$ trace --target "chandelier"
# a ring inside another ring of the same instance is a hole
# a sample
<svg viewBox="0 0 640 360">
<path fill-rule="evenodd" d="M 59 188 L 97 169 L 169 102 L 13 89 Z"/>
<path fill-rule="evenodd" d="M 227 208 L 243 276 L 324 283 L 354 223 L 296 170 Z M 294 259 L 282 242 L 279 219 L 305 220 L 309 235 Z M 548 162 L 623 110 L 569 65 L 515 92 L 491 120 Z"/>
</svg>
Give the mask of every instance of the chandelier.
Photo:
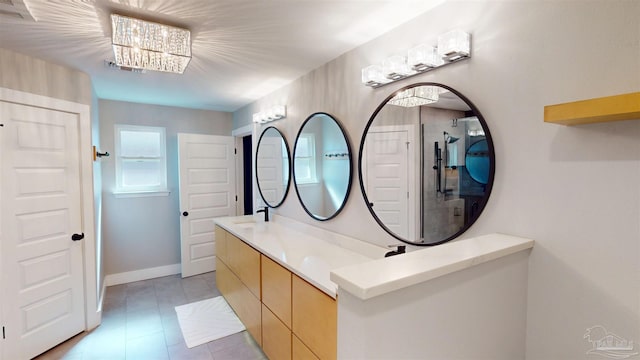
<svg viewBox="0 0 640 360">
<path fill-rule="evenodd" d="M 387 102 L 392 105 L 407 107 L 412 107 L 426 105 L 437 102 L 439 99 L 439 93 L 437 88 L 432 86 L 418 86 L 400 92 Z"/>
<path fill-rule="evenodd" d="M 112 43 L 116 64 L 122 67 L 177 73 L 182 74 L 191 59 L 191 35 L 189 30 L 119 15 L 111 14 L 112 30 Z"/>
</svg>

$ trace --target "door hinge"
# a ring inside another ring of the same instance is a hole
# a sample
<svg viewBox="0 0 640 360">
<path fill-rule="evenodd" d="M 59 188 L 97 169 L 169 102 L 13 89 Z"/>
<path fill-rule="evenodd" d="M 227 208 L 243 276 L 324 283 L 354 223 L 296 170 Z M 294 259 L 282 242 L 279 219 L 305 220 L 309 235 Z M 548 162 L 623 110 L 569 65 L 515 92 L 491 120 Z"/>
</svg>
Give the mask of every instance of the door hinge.
<svg viewBox="0 0 640 360">
<path fill-rule="evenodd" d="M 237 154 L 237 148 L 234 148 L 234 154 L 238 155 Z"/>
<path fill-rule="evenodd" d="M 236 194 L 235 199 L 236 203 L 238 201 L 238 197 Z"/>
<path fill-rule="evenodd" d="M 3 339 L 6 339 L 5 332 L 5 328 L 3 325 L 2 329 L 2 333 Z"/>
<path fill-rule="evenodd" d="M 0 127 L 4 127 L 4 124 L 0 123 Z"/>
</svg>

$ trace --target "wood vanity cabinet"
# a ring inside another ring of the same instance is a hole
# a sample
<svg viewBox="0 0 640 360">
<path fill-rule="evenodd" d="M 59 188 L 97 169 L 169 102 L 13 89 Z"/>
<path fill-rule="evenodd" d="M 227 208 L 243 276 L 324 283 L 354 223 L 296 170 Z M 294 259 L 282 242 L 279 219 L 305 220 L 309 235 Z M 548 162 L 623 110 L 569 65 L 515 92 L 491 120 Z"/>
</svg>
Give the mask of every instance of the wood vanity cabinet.
<svg viewBox="0 0 640 360">
<path fill-rule="evenodd" d="M 295 360 L 320 360 L 298 337 L 294 335 L 292 337 L 292 358 Z"/>
<path fill-rule="evenodd" d="M 226 249 L 226 256 L 216 256 L 216 282 L 219 290 L 236 313 L 256 342 L 261 345 L 262 335 L 262 323 L 260 295 L 260 253 L 253 249 L 237 238 L 224 230 L 224 236 L 218 237 L 219 231 L 216 227 L 216 250 L 220 249 L 219 243 L 223 243 L 222 249 Z M 224 241 L 218 241 L 223 237 Z"/>
<path fill-rule="evenodd" d="M 264 255 L 261 255 L 262 285 L 262 294 L 263 312 L 262 316 L 263 338 L 263 350 L 270 360 L 292 360 L 291 338 L 292 334 L 291 329 L 291 272 Z"/>
<path fill-rule="evenodd" d="M 218 226 L 215 226 L 215 249 L 216 259 L 219 259 L 228 264 L 228 260 L 226 256 L 227 252 L 227 246 L 226 237 L 227 231 L 222 228 Z"/>
<path fill-rule="evenodd" d="M 261 298 L 260 281 L 260 253 L 230 233 L 225 234 L 226 242 L 226 247 L 228 263 L 229 268 L 233 271 L 252 293 L 259 299 Z"/>
<path fill-rule="evenodd" d="M 316 355 L 322 360 L 337 359 L 337 305 L 335 300 L 309 283 L 297 276 L 293 274 L 292 283 L 292 318 L 293 322 L 292 329 L 296 336 Z"/>
<path fill-rule="evenodd" d="M 220 227 L 216 226 L 216 249 L 217 253 L 216 279 L 219 290 L 266 354 L 270 360 L 332 360 L 337 358 L 337 305 L 334 299 Z"/>
</svg>

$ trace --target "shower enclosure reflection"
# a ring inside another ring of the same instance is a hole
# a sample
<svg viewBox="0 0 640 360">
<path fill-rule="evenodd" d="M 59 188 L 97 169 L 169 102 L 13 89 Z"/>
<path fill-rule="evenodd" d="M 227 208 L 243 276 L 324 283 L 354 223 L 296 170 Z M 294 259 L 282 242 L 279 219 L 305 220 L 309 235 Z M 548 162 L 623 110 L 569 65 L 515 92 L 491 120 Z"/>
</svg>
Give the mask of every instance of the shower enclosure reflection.
<svg viewBox="0 0 640 360">
<path fill-rule="evenodd" d="M 360 177 L 363 194 L 371 212 L 380 225 L 393 236 L 401 240 L 418 245 L 435 245 L 452 239 L 464 232 L 477 218 L 484 207 L 490 192 L 494 166 L 493 148 L 486 124 L 477 110 L 471 103 L 452 89 L 436 84 L 419 84 L 412 87 L 414 95 L 406 97 L 407 89 L 397 92 L 378 108 L 367 125 L 360 149 Z M 398 101 L 397 97 L 403 97 L 403 101 Z"/>
</svg>

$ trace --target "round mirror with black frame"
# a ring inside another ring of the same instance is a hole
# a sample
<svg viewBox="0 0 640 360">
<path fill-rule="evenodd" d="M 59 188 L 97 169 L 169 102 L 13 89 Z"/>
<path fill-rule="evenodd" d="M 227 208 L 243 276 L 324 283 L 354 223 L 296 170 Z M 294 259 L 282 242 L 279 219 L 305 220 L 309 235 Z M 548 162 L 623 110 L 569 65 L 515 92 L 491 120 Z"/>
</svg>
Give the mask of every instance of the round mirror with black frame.
<svg viewBox="0 0 640 360">
<path fill-rule="evenodd" d="M 304 121 L 296 137 L 293 153 L 293 175 L 296 193 L 305 211 L 313 218 L 320 221 L 330 220 L 340 213 L 347 201 L 351 186 L 352 174 L 351 148 L 346 133 L 338 121 L 327 113 L 319 112 L 311 115 Z"/>
<path fill-rule="evenodd" d="M 380 226 L 396 239 L 414 245 L 424 246 L 441 244 L 457 237 L 467 230 L 478 218 L 486 205 L 493 185 L 495 169 L 495 157 L 493 143 L 486 121 L 474 104 L 456 90 L 438 83 L 416 83 L 398 90 L 385 99 L 376 109 L 367 123 L 360 143 L 358 168 L 360 185 L 364 199 L 371 213 Z"/>
<path fill-rule="evenodd" d="M 291 180 L 290 175 L 290 153 L 288 144 L 282 133 L 277 128 L 270 126 L 265 129 L 260 136 L 257 146 L 255 167 L 257 186 L 261 197 L 266 205 L 273 208 L 280 206 L 284 201 L 288 192 Z"/>
</svg>

